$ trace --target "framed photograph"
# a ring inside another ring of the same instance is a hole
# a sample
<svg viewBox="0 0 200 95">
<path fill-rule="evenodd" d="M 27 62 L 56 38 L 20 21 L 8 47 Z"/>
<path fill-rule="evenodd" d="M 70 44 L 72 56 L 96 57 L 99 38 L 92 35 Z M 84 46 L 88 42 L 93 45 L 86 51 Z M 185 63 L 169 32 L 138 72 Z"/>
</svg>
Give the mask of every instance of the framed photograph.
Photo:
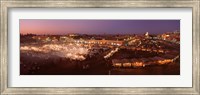
<svg viewBox="0 0 200 95">
<path fill-rule="evenodd" d="M 1 94 L 5 95 L 14 94 L 87 94 L 176 94 L 191 94 L 200 95 L 199 80 L 199 59 L 200 55 L 199 46 L 199 40 L 200 36 L 199 31 L 200 0 L 172 1 L 161 0 L 157 1 L 147 0 L 141 0 L 137 1 L 133 0 L 118 0 L 114 1 L 110 0 L 106 1 L 102 0 L 98 1 L 94 1 L 88 0 L 84 1 L 80 0 L 59 0 L 55 1 L 49 0 L 1 0 L 1 50 L 0 56 L 1 60 Z"/>
</svg>

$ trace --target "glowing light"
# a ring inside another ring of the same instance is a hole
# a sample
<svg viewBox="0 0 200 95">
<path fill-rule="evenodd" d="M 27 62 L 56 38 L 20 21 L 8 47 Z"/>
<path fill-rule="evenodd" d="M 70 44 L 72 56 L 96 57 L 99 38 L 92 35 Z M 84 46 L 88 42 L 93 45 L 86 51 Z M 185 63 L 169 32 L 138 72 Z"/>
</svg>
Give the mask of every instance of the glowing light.
<svg viewBox="0 0 200 95">
<path fill-rule="evenodd" d="M 79 45 L 74 44 L 72 45 L 73 44 L 68 45 L 62 44 L 45 44 L 47 45 L 39 46 L 22 46 L 21 45 L 20 50 L 25 51 L 30 51 L 37 52 L 46 53 L 50 55 L 54 55 L 67 58 L 75 60 L 85 60 L 85 55 L 87 55 L 89 51 L 88 50 L 88 49 Z"/>
</svg>

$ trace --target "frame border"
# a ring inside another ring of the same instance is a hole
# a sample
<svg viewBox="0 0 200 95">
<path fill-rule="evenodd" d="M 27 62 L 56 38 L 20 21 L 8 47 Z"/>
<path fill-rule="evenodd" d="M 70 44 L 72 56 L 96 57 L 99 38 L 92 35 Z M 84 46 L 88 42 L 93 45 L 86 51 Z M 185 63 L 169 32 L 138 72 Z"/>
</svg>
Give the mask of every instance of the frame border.
<svg viewBox="0 0 200 95">
<path fill-rule="evenodd" d="M 200 0 L 144 0 L 107 0 L 109 1 L 103 0 L 84 0 L 86 1 L 80 0 L 56 0 L 58 1 L 52 0 L 0 0 L 0 14 L 1 18 L 0 19 L 1 23 L 0 30 L 0 70 L 1 84 L 0 86 L 1 90 L 1 94 L 7 95 L 10 94 L 66 94 L 120 94 L 186 94 L 199 95 L 200 93 L 200 81 L 199 83 L 200 77 L 200 64 L 199 66 L 200 59 L 199 61 L 200 55 L 200 31 L 199 27 L 200 19 Z M 82 88 L 66 88 L 62 87 L 56 88 L 58 87 L 46 88 L 38 88 L 34 87 L 30 88 L 12 88 L 8 87 L 8 71 L 7 73 L 8 67 L 8 31 L 8 9 L 11 8 L 65 8 L 69 8 L 123 8 L 192 8 L 192 20 L 193 26 L 192 24 L 193 29 L 192 38 L 192 49 L 193 78 L 193 84 L 192 82 L 193 87 L 181 88 L 166 87 L 162 88 L 157 87 L 155 88 L 146 87 L 136 88 L 124 87 L 126 88 L 120 88 L 108 87 L 104 88 L 100 87 Z"/>
</svg>

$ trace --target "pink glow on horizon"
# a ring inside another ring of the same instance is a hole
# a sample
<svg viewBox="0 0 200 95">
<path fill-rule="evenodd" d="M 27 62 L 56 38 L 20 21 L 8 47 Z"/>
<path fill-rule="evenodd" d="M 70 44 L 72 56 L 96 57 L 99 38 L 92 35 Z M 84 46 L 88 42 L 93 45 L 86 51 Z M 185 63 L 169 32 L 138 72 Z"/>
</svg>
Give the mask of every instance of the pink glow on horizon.
<svg viewBox="0 0 200 95">
<path fill-rule="evenodd" d="M 64 25 L 62 22 L 62 20 L 58 21 L 57 20 L 53 21 L 54 20 L 20 20 L 20 33 L 23 34 L 31 33 L 36 34 L 57 34 L 57 32 L 62 33 L 60 34 L 71 33 L 73 32 L 73 29 L 78 29 L 75 27 L 79 27 L 76 25 L 77 26 L 69 25 Z"/>
</svg>

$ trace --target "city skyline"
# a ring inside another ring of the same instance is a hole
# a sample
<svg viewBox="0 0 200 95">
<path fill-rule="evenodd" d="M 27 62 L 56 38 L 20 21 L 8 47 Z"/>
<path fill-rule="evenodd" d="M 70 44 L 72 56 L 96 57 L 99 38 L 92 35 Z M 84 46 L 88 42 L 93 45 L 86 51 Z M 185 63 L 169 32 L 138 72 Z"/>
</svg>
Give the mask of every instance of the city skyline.
<svg viewBox="0 0 200 95">
<path fill-rule="evenodd" d="M 180 20 L 50 20 L 24 19 L 20 21 L 20 75 L 180 75 Z"/>
<path fill-rule="evenodd" d="M 49 20 L 41 19 L 21 19 L 20 22 L 20 34 L 28 34 L 47 35 L 63 35 L 71 33 L 80 34 L 143 34 L 147 32 L 148 32 L 151 34 L 160 34 L 168 32 L 173 32 L 176 30 L 180 30 L 180 20 L 68 20 L 53 20 L 47 19 Z"/>
</svg>

